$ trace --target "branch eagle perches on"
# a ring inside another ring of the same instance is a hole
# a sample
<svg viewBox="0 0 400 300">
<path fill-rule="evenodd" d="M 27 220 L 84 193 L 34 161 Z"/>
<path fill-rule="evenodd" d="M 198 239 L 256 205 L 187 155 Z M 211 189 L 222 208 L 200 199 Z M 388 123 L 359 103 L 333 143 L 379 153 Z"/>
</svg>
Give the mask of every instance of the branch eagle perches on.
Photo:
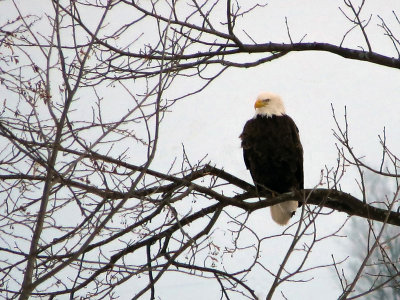
<svg viewBox="0 0 400 300">
<path fill-rule="evenodd" d="M 231 184 L 244 190 L 246 192 L 230 197 L 225 196 L 193 183 L 190 179 L 190 176 L 180 179 L 175 179 L 176 184 L 181 185 L 189 186 L 195 191 L 205 194 L 221 203 L 225 206 L 229 205 L 241 208 L 249 212 L 253 211 L 290 200 L 296 200 L 304 204 L 309 204 L 329 208 L 346 213 L 351 216 L 357 216 L 393 225 L 400 226 L 400 213 L 375 207 L 366 203 L 347 193 L 331 189 L 318 188 L 282 194 L 271 198 L 271 193 L 267 191 L 257 193 L 256 188 L 244 181 L 218 168 L 208 165 L 206 165 L 192 174 L 194 179 L 198 179 L 205 176 L 216 176 Z M 267 198 L 256 202 L 245 202 L 248 200 L 264 196 Z"/>
</svg>

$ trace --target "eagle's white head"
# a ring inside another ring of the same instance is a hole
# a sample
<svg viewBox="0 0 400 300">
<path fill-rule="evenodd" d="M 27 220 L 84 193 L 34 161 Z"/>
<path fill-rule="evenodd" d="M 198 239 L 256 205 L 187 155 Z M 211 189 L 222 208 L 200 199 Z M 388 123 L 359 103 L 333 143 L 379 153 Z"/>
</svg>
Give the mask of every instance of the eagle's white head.
<svg viewBox="0 0 400 300">
<path fill-rule="evenodd" d="M 256 101 L 254 105 L 255 111 L 255 116 L 260 115 L 270 117 L 273 115 L 281 116 L 285 114 L 285 108 L 282 100 L 280 96 L 276 94 L 269 92 L 263 92 L 258 95 L 258 96 Z"/>
</svg>

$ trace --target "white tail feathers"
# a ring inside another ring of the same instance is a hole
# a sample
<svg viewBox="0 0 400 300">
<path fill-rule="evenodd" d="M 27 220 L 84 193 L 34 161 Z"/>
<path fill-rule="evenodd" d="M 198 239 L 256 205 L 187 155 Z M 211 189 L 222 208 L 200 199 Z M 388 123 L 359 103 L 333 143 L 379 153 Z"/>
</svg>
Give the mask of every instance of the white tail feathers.
<svg viewBox="0 0 400 300">
<path fill-rule="evenodd" d="M 283 226 L 287 224 L 292 216 L 296 210 L 298 206 L 298 201 L 291 200 L 293 201 L 287 201 L 270 207 L 271 215 L 272 219 L 278 224 Z"/>
</svg>

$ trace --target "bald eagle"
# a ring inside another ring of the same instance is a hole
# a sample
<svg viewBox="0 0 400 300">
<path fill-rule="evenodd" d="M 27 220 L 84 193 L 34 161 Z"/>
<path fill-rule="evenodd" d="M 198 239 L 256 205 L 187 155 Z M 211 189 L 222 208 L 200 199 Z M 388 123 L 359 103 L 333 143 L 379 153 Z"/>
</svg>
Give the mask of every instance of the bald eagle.
<svg viewBox="0 0 400 300">
<path fill-rule="evenodd" d="M 290 192 L 296 190 L 300 190 L 304 188 L 303 166 L 303 151 L 299 136 L 298 128 L 294 122 L 285 112 L 284 104 L 279 95 L 267 92 L 263 92 L 258 97 L 254 105 L 255 111 L 255 116 L 246 122 L 242 134 L 240 135 L 245 165 L 249 169 L 254 182 L 258 191 L 266 189 L 274 194 Z M 287 201 L 270 207 L 272 219 L 277 223 L 281 225 L 286 225 L 295 212 L 298 206 L 298 201 Z"/>
</svg>

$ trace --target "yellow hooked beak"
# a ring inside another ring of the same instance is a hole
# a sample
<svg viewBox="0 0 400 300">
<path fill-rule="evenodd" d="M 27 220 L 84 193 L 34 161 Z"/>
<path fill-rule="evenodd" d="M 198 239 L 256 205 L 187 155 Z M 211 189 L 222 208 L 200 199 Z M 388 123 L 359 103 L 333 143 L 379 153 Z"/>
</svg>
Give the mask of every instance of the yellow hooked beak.
<svg viewBox="0 0 400 300">
<path fill-rule="evenodd" d="M 265 102 L 261 100 L 257 100 L 254 105 L 254 107 L 255 109 L 260 108 L 266 105 L 266 102 Z"/>
</svg>

